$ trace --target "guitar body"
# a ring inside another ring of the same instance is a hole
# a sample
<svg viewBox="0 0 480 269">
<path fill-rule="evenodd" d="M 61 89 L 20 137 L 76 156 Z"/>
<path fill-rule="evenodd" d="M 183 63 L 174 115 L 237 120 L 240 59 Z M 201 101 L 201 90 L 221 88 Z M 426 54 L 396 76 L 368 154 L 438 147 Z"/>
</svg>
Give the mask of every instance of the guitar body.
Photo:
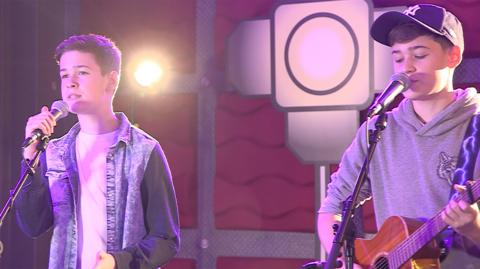
<svg viewBox="0 0 480 269">
<path fill-rule="evenodd" d="M 417 220 L 396 216 L 392 216 L 387 219 L 373 239 L 369 240 L 359 239 L 355 240 L 355 262 L 364 268 L 375 269 L 395 269 L 389 266 L 386 257 L 390 251 L 409 237 L 415 230 L 421 226 L 424 222 Z M 440 268 L 438 257 L 440 256 L 440 251 L 434 239 L 422 248 L 408 261 L 399 267 L 402 269 L 421 269 Z"/>
</svg>

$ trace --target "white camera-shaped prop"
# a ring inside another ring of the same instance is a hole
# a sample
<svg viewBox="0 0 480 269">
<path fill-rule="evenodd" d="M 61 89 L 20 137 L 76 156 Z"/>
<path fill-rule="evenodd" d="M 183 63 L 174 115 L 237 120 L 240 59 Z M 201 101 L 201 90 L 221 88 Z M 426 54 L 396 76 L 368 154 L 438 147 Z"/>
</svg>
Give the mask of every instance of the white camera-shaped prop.
<svg viewBox="0 0 480 269">
<path fill-rule="evenodd" d="M 382 90 L 392 74 L 390 48 L 373 42 L 369 33 L 370 26 L 376 16 L 371 2 L 366 0 L 342 0 L 338 1 L 299 2 L 282 4 L 274 8 L 270 19 L 245 21 L 240 24 L 229 39 L 227 72 L 229 81 L 238 92 L 245 95 L 271 95 L 278 109 L 287 113 L 287 142 L 292 151 L 296 153 L 299 158 L 308 163 L 336 163 L 353 138 L 359 124 L 359 111 L 367 107 L 373 99 L 375 90 Z"/>
</svg>

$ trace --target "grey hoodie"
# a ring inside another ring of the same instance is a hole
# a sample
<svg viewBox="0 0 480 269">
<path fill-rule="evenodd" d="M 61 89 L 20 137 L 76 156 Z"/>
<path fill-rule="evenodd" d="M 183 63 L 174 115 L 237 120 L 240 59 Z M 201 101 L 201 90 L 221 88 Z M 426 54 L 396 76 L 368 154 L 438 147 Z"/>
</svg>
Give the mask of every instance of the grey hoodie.
<svg viewBox="0 0 480 269">
<path fill-rule="evenodd" d="M 447 205 L 450 197 L 451 183 L 462 141 L 471 117 L 480 110 L 480 98 L 474 88 L 463 90 L 456 90 L 456 100 L 426 124 L 422 123 L 415 114 L 411 100 L 407 99 L 403 100 L 397 108 L 388 113 L 387 128 L 382 132 L 380 140 L 371 162 L 368 176 L 371 181 L 364 184 L 360 198 L 364 199 L 372 194 L 375 210 L 377 227 L 380 227 L 387 217 L 395 215 L 414 218 L 431 218 Z M 350 195 L 366 154 L 365 127 L 365 122 L 359 130 L 354 140 L 343 156 L 338 171 L 332 175 L 332 181 L 328 187 L 327 197 L 323 202 L 319 211 L 337 214 L 341 213 L 341 203 Z M 477 157 L 474 175 L 477 179 L 480 175 L 479 162 Z M 370 121 L 370 129 L 373 129 L 376 118 Z"/>
</svg>

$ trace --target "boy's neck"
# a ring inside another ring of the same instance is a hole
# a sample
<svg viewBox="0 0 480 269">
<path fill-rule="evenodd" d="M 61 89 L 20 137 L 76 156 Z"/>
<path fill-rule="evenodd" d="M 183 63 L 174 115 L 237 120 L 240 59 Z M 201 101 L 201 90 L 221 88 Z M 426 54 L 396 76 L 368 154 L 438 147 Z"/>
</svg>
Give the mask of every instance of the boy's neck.
<svg viewBox="0 0 480 269">
<path fill-rule="evenodd" d="M 100 115 L 92 114 L 84 114 L 78 115 L 79 122 L 82 132 L 89 134 L 103 134 L 115 131 L 120 126 L 120 121 L 115 115 L 114 111 L 110 111 L 107 113 L 101 113 Z"/>
<path fill-rule="evenodd" d="M 436 94 L 429 99 L 425 100 L 412 100 L 413 107 L 415 112 L 417 116 L 423 123 L 427 123 L 433 119 L 436 115 L 442 111 L 449 105 L 454 102 L 456 98 L 456 94 L 452 91 L 443 91 Z"/>
</svg>

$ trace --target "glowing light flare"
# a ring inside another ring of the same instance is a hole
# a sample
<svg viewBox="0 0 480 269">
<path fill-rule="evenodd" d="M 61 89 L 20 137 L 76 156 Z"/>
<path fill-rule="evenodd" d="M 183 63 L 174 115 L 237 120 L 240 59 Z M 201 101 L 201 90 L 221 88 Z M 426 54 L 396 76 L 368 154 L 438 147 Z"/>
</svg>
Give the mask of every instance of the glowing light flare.
<svg viewBox="0 0 480 269">
<path fill-rule="evenodd" d="M 137 83 L 144 87 L 151 87 L 161 81 L 164 76 L 164 70 L 160 64 L 149 60 L 141 61 L 136 68 L 134 73 L 134 77 Z"/>
</svg>

